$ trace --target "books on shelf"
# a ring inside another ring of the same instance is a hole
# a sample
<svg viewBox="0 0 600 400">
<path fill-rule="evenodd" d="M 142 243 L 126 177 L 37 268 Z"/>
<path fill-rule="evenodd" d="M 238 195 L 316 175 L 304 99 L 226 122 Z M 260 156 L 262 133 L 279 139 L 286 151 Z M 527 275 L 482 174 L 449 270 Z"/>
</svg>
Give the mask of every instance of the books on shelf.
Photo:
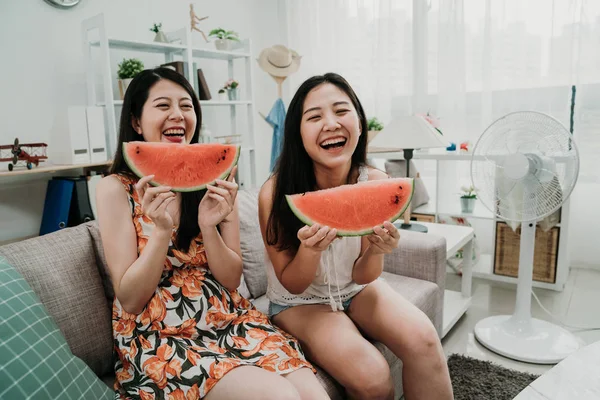
<svg viewBox="0 0 600 400">
<path fill-rule="evenodd" d="M 51 145 L 48 149 L 49 161 L 60 164 L 84 164 L 104 162 L 107 160 L 106 137 L 103 108 L 94 106 L 67 106 L 66 109 L 60 109 L 56 115 L 54 124 L 50 133 L 50 139 Z"/>
<path fill-rule="evenodd" d="M 175 62 L 170 62 L 163 64 L 160 65 L 160 67 L 163 67 L 172 69 L 180 74 L 185 77 L 187 74 L 186 75 L 187 69 L 187 64 L 182 61 L 173 61 Z"/>
<path fill-rule="evenodd" d="M 195 69 L 197 75 L 193 76 L 195 82 L 190 82 L 194 88 L 197 93 L 200 100 L 211 100 L 211 96 L 210 91 L 203 73 L 202 69 L 198 68 L 196 63 L 193 63 L 194 71 Z M 159 66 L 172 69 L 188 79 L 187 78 L 188 74 L 188 63 L 183 61 L 175 61 L 162 64 Z"/>
<path fill-rule="evenodd" d="M 211 100 L 211 96 L 210 91 L 206 82 L 202 69 L 198 68 L 200 69 L 197 69 L 197 75 L 198 95 L 200 100 Z"/>
<path fill-rule="evenodd" d="M 88 178 L 83 177 L 55 177 L 48 181 L 48 185 L 44 205 L 41 225 L 39 234 L 42 235 L 66 228 L 78 225 L 95 219 L 93 209 L 90 200 L 90 195 L 94 195 L 94 192 L 90 193 L 88 186 Z"/>
</svg>

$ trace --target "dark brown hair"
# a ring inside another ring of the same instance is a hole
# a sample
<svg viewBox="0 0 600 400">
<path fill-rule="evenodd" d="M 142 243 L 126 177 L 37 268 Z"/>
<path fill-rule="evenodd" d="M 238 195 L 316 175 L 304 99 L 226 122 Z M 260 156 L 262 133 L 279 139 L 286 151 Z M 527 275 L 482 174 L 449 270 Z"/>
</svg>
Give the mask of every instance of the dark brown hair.
<svg viewBox="0 0 600 400">
<path fill-rule="evenodd" d="M 173 82 L 184 88 L 191 97 L 197 120 L 195 130 L 190 143 L 197 143 L 202 119 L 199 101 L 191 85 L 182 75 L 168 68 L 158 68 L 141 71 L 130 83 L 124 97 L 119 127 L 119 136 L 116 151 L 110 173 L 126 175 L 135 179 L 138 179 L 126 163 L 124 159 L 122 150 L 123 144 L 127 142 L 144 140 L 142 136 L 133 129 L 132 118 L 139 120 L 142 116 L 143 107 L 148 98 L 150 89 L 159 81 L 165 79 Z M 181 250 L 187 251 L 191 242 L 200 232 L 198 224 L 198 206 L 206 191 L 182 192 L 180 219 L 175 246 Z"/>
<path fill-rule="evenodd" d="M 356 148 L 351 159 L 350 175 L 362 165 L 366 165 L 368 125 L 364 110 L 354 91 L 346 80 L 338 74 L 332 73 L 312 77 L 305 81 L 298 89 L 291 102 L 286 116 L 282 151 L 273 173 L 275 179 L 274 186 L 272 210 L 268 220 L 266 236 L 268 244 L 275 247 L 280 251 L 297 251 L 300 242 L 296 235 L 298 231 L 304 224 L 291 212 L 284 195 L 302 193 L 316 190 L 316 178 L 314 173 L 313 162 L 304 147 L 301 136 L 300 128 L 305 100 L 310 91 L 319 86 L 326 83 L 332 84 L 344 92 L 350 99 L 357 113 L 360 122 L 361 134 Z"/>
</svg>

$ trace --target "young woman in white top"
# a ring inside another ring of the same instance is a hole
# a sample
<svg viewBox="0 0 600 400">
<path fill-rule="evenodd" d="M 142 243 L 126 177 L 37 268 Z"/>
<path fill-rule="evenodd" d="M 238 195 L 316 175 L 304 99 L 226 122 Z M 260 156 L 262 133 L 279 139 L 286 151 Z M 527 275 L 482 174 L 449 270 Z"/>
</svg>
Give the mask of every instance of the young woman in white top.
<svg viewBox="0 0 600 400">
<path fill-rule="evenodd" d="M 310 78 L 301 85 L 290 104 L 286 118 L 283 150 L 273 175 L 262 187 L 259 197 L 259 215 L 263 237 L 270 260 L 268 296 L 270 300 L 270 315 L 275 323 L 298 339 L 309 358 L 324 369 L 344 387 L 351 398 L 370 399 L 393 399 L 394 387 L 387 362 L 379 351 L 361 334 L 383 343 L 403 361 L 403 383 L 406 399 L 452 399 L 452 389 L 446 361 L 436 330 L 425 314 L 378 278 L 383 271 L 383 257 L 397 246 L 400 239 L 399 231 L 389 222 L 374 228 L 374 234 L 364 237 L 337 238 L 335 229 L 320 225 L 306 226 L 290 211 L 284 195 L 330 188 L 365 180 L 387 179 L 386 173 L 366 167 L 367 121 L 363 109 L 355 93 L 345 79 L 335 73 Z"/>
</svg>

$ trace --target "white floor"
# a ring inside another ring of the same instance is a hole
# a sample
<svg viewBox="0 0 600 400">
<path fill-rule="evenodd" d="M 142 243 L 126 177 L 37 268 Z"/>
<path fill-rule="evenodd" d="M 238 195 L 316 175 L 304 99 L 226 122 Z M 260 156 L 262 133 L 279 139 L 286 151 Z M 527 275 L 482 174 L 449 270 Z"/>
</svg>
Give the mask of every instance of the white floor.
<svg viewBox="0 0 600 400">
<path fill-rule="evenodd" d="M 535 365 L 512 360 L 496 354 L 488 350 L 476 341 L 473 332 L 475 324 L 480 320 L 488 316 L 503 314 L 512 314 L 515 302 L 515 286 L 504 285 L 474 278 L 472 291 L 473 295 L 472 304 L 466 313 L 449 332 L 442 341 L 443 347 L 447 356 L 456 353 L 483 360 L 491 361 L 511 369 L 538 374 L 542 374 L 551 368 L 551 365 Z M 570 273 L 568 281 L 564 291 L 560 292 L 542 289 L 533 289 L 546 309 L 552 313 L 564 323 L 578 326 L 600 328 L 600 313 L 598 309 L 600 302 L 600 270 L 583 269 L 573 268 Z M 571 331 L 585 343 L 589 344 L 600 340 L 600 330 L 590 331 L 580 331 L 567 327 Z M 460 291 L 460 277 L 448 272 L 446 285 L 446 289 Z M 537 318 L 551 321 L 551 317 L 542 310 L 532 296 L 532 315 Z"/>
</svg>

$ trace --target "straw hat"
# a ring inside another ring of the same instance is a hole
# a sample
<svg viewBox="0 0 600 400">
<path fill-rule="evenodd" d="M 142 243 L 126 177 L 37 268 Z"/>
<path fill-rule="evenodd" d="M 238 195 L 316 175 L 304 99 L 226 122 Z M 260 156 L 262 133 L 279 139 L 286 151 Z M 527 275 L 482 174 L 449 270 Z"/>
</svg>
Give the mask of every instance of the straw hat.
<svg viewBox="0 0 600 400">
<path fill-rule="evenodd" d="M 281 77 L 286 77 L 297 71 L 299 69 L 301 57 L 294 51 L 282 45 L 275 45 L 273 46 L 262 50 L 257 60 L 260 67 L 266 72 L 274 76 Z"/>
</svg>

